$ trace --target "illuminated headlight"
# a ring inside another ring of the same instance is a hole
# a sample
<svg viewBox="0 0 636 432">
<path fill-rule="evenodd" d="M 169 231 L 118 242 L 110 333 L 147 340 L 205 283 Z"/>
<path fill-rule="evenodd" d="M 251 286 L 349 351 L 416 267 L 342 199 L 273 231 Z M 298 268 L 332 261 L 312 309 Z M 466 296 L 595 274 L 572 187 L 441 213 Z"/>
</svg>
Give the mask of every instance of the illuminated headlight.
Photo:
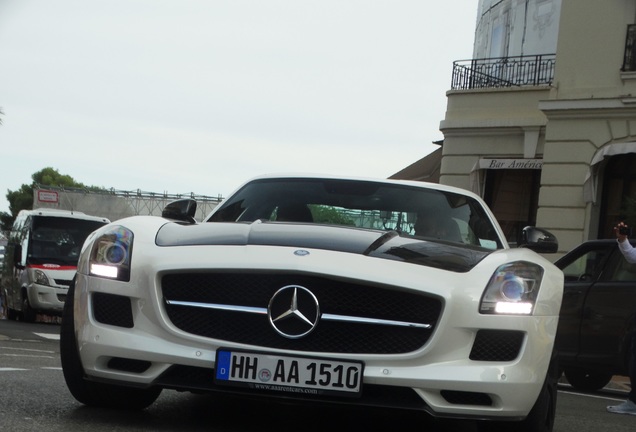
<svg viewBox="0 0 636 432">
<path fill-rule="evenodd" d="M 49 280 L 45 273 L 41 270 L 35 269 L 33 272 L 33 279 L 34 283 L 41 285 L 48 286 L 50 285 Z"/>
<path fill-rule="evenodd" d="M 121 226 L 115 226 L 104 232 L 94 241 L 91 251 L 89 267 L 90 275 L 123 281 L 130 281 L 130 267 L 133 238 L 133 233 L 129 230 Z"/>
<path fill-rule="evenodd" d="M 520 261 L 504 265 L 498 268 L 491 278 L 484 292 L 480 305 L 480 312 L 486 314 L 508 314 L 531 315 L 534 308 L 543 274 L 543 268 L 533 263 Z"/>
</svg>

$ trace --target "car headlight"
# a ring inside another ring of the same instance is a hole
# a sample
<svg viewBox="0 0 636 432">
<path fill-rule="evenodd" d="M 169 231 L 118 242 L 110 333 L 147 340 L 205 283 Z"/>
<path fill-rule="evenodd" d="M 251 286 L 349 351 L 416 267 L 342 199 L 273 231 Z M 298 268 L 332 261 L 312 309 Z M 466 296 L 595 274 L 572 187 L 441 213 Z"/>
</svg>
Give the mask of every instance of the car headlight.
<svg viewBox="0 0 636 432">
<path fill-rule="evenodd" d="M 133 241 L 133 233 L 129 230 L 121 226 L 114 226 L 101 234 L 94 242 L 90 253 L 89 270 L 90 275 L 123 281 L 130 281 L 130 270 L 131 256 Z"/>
<path fill-rule="evenodd" d="M 501 265 L 492 276 L 485 290 L 480 303 L 480 313 L 487 314 L 508 314 L 531 315 L 534 308 L 543 275 L 543 268 L 533 263 L 522 261 Z"/>
</svg>

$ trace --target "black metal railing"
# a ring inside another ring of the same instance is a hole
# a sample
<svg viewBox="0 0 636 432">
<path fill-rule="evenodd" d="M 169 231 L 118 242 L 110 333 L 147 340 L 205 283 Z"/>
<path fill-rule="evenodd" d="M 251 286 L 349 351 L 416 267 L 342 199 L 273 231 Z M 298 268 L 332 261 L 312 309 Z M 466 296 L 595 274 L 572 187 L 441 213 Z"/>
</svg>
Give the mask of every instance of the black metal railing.
<svg viewBox="0 0 636 432">
<path fill-rule="evenodd" d="M 625 44 L 624 61 L 621 70 L 625 72 L 632 72 L 636 71 L 636 24 L 631 24 L 627 26 L 626 40 Z"/>
<path fill-rule="evenodd" d="M 553 83 L 556 54 L 542 54 L 544 55 L 520 56 L 476 59 L 455 61 L 453 66 L 451 90 L 487 88 L 533 86 L 548 86 Z"/>
</svg>

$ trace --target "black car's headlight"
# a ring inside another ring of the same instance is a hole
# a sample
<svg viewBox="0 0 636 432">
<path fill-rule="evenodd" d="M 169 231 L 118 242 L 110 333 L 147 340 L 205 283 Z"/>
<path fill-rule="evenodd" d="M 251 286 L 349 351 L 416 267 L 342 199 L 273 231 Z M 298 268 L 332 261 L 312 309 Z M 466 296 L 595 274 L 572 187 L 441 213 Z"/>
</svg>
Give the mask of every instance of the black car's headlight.
<svg viewBox="0 0 636 432">
<path fill-rule="evenodd" d="M 130 281 L 130 270 L 131 256 L 133 241 L 133 233 L 129 230 L 121 226 L 114 226 L 102 233 L 94 242 L 90 254 L 89 270 L 90 275 L 123 281 Z"/>
<path fill-rule="evenodd" d="M 480 303 L 480 313 L 487 314 L 507 314 L 528 315 L 532 314 L 538 294 L 543 274 L 543 268 L 531 262 L 519 261 L 500 266 L 492 276 L 485 290 Z"/>
</svg>

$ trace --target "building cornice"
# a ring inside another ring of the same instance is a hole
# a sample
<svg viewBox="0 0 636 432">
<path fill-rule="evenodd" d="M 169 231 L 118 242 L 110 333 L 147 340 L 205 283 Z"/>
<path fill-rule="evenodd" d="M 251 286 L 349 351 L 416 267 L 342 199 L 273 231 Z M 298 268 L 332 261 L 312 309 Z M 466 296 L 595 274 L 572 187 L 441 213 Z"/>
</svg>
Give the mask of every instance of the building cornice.
<svg viewBox="0 0 636 432">
<path fill-rule="evenodd" d="M 558 117 L 566 118 L 571 117 L 581 118 L 582 116 L 587 117 L 594 117 L 611 115 L 613 117 L 634 117 L 636 114 L 636 98 L 631 95 L 627 95 L 615 98 L 592 99 L 552 100 L 545 100 L 539 102 L 538 108 L 551 118 Z"/>
</svg>

